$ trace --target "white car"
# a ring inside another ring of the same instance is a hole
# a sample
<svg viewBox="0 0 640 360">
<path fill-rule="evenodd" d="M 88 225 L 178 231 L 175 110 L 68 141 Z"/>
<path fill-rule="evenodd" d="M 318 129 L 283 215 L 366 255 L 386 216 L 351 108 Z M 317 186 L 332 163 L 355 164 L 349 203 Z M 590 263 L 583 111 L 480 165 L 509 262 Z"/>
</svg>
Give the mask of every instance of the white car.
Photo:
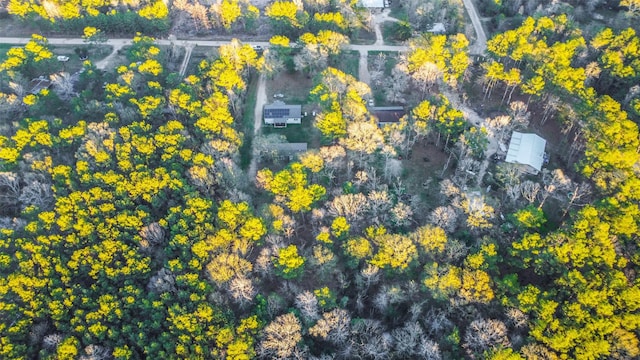
<svg viewBox="0 0 640 360">
<path fill-rule="evenodd" d="M 374 99 L 369 99 L 368 101 L 368 105 L 371 107 L 375 106 L 374 105 Z"/>
</svg>

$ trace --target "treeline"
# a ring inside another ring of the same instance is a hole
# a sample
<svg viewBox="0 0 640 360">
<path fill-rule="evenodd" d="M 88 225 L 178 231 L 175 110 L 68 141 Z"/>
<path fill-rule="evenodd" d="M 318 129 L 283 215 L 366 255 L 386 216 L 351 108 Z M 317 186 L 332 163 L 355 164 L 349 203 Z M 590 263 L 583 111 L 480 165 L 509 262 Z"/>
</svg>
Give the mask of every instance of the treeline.
<svg viewBox="0 0 640 360">
<path fill-rule="evenodd" d="M 566 16 L 527 18 L 519 27 L 496 36 L 488 42 L 489 60 L 482 65 L 484 101 L 509 106 L 479 128 L 467 122 L 457 99 L 446 95 L 469 84 L 467 41 L 463 35 L 427 35 L 415 40 L 393 69 L 394 84 L 387 93 L 405 100 L 410 113 L 396 124 L 379 128 L 365 104 L 370 87 L 326 63 L 339 55 L 344 38 L 327 29 L 301 33 L 302 50 L 295 52 L 287 36 L 273 36 L 271 48 L 260 58 L 250 46 L 234 41 L 220 48 L 217 57 L 199 63 L 198 72 L 183 79 L 167 71 L 165 52 L 151 38 L 138 36 L 127 53 L 127 61 L 105 75 L 87 61 L 77 79 L 52 73 L 53 87 L 31 94 L 25 91 L 27 74 L 53 60 L 45 39 L 36 35 L 28 45 L 11 50 L 1 69 L 0 101 L 19 121 L 5 129 L 0 140 L 0 201 L 5 212 L 0 231 L 0 355 L 4 358 L 271 358 L 584 359 L 631 358 L 639 357 L 640 282 L 638 278 L 639 129 L 625 111 L 636 104 L 633 95 L 608 94 L 612 88 L 631 90 L 637 77 L 636 33 L 604 29 L 588 40 Z M 289 163 L 259 170 L 255 179 L 248 179 L 238 164 L 238 149 L 247 136 L 241 122 L 246 89 L 256 67 L 273 76 L 289 61 L 303 74 L 316 75 L 308 99 L 321 108 L 314 122 L 323 144 Z M 489 162 L 485 155 L 490 139 L 501 141 L 512 130 L 559 120 L 567 134 L 558 156 L 576 167 L 545 170 L 538 176 L 523 176 L 510 163 L 494 167 L 486 178 L 470 176 Z M 439 173 L 417 180 L 399 158 L 428 145 L 449 158 Z M 494 189 L 484 190 L 489 178 Z"/>
<path fill-rule="evenodd" d="M 35 21 L 43 30 L 62 31 L 80 33 L 87 26 L 96 27 L 108 33 L 132 33 L 141 32 L 147 34 L 162 34 L 170 28 L 169 9 L 164 1 L 159 0 L 139 1 L 93 1 L 89 2 L 73 1 L 31 1 L 11 0 L 7 5 L 8 13 L 26 21 Z"/>
</svg>

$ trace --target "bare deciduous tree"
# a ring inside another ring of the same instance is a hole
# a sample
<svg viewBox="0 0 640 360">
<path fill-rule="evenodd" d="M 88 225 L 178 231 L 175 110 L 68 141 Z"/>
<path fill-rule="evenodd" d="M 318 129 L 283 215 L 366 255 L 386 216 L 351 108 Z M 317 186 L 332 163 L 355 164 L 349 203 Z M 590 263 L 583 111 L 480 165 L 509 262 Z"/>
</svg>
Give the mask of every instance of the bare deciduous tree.
<svg viewBox="0 0 640 360">
<path fill-rule="evenodd" d="M 440 193 L 449 198 L 456 196 L 460 196 L 461 192 L 457 185 L 453 183 L 450 179 L 446 179 L 441 182 L 440 183 Z"/>
<path fill-rule="evenodd" d="M 46 335 L 43 339 L 43 347 L 48 350 L 53 351 L 55 351 L 58 346 L 62 341 L 64 339 L 63 335 L 59 333 L 54 333 L 56 334 L 52 334 Z"/>
<path fill-rule="evenodd" d="M 303 292 L 298 294 L 295 301 L 296 306 L 299 310 L 304 319 L 309 322 L 317 320 L 319 318 L 318 305 L 318 301 L 316 296 L 312 292 L 308 291 Z"/>
<path fill-rule="evenodd" d="M 374 190 L 369 193 L 367 197 L 369 201 L 369 209 L 370 218 L 374 223 L 379 224 L 386 222 L 388 218 L 389 213 L 392 203 L 387 191 L 379 190 Z"/>
<path fill-rule="evenodd" d="M 382 325 L 379 320 L 365 319 L 361 319 L 354 323 L 351 329 L 350 346 L 345 348 L 342 354 L 339 354 L 344 358 L 348 358 L 355 359 L 359 358 L 368 359 L 389 359 L 392 346 L 392 339 L 390 335 L 385 333 Z"/>
<path fill-rule="evenodd" d="M 524 102 L 520 101 L 514 101 L 509 104 L 509 109 L 510 107 L 509 113 L 512 119 L 513 119 L 511 123 L 513 127 L 509 130 L 518 129 L 524 129 L 529 126 L 531 114 L 527 110 L 527 106 Z"/>
<path fill-rule="evenodd" d="M 401 288 L 397 286 L 383 285 L 378 292 L 374 297 L 373 302 L 374 307 L 381 313 L 386 313 L 391 305 L 398 304 L 406 300 L 406 296 L 404 292 Z"/>
<path fill-rule="evenodd" d="M 395 349 L 395 355 L 401 358 L 411 358 L 419 355 L 419 347 L 422 342 L 425 335 L 421 326 L 416 322 L 409 322 L 402 327 L 394 330 L 391 333 L 394 340 Z"/>
<path fill-rule="evenodd" d="M 380 268 L 374 265 L 369 264 L 365 267 L 364 267 L 356 277 L 356 284 L 360 287 L 366 290 L 373 285 L 377 284 L 380 279 Z"/>
<path fill-rule="evenodd" d="M 354 194 L 348 194 L 336 196 L 328 205 L 327 208 L 328 213 L 334 216 L 344 216 L 350 224 L 359 221 L 364 215 L 368 207 L 368 201 L 366 196 L 361 193 Z"/>
<path fill-rule="evenodd" d="M 19 201 L 21 190 L 17 174 L 10 172 L 0 172 L 0 204 L 5 205 L 3 206 L 10 205 L 8 206 L 16 205 Z"/>
<path fill-rule="evenodd" d="M 571 179 L 565 175 L 561 169 L 557 169 L 550 171 L 543 169 L 542 174 L 542 178 L 544 186 L 540 194 L 540 203 L 538 207 L 540 210 L 548 198 L 548 197 L 554 194 L 559 190 L 564 190 L 568 188 L 571 184 Z"/>
<path fill-rule="evenodd" d="M 510 346 L 510 342 L 508 338 L 508 330 L 504 323 L 498 320 L 490 319 L 480 319 L 472 322 L 468 327 L 464 338 L 464 342 L 463 346 L 472 357 L 475 354 L 481 354 L 486 351 L 497 347 L 501 347 L 505 348 Z"/>
<path fill-rule="evenodd" d="M 103 360 L 112 359 L 112 352 L 113 350 L 107 347 L 102 346 L 93 344 L 84 347 L 84 353 L 78 358 L 81 360 Z"/>
<path fill-rule="evenodd" d="M 466 256 L 469 250 L 469 249 L 463 242 L 459 240 L 454 238 L 448 240 L 445 246 L 445 250 L 447 262 L 453 263 Z"/>
<path fill-rule="evenodd" d="M 348 125 L 348 137 L 340 139 L 342 145 L 343 145 L 348 149 L 358 154 L 359 167 L 362 167 L 367 156 L 373 153 L 380 148 L 381 148 L 384 143 L 384 138 L 381 131 L 375 123 L 371 122 L 353 122 Z"/>
<path fill-rule="evenodd" d="M 323 69 L 327 68 L 328 58 L 328 54 L 325 54 L 318 50 L 317 46 L 312 46 L 306 45 L 300 52 L 294 56 L 293 60 L 296 71 L 304 72 L 310 76 L 313 76 Z"/>
<path fill-rule="evenodd" d="M 540 184 L 532 181 L 531 180 L 527 180 L 521 184 L 520 189 L 522 195 L 531 205 L 536 200 L 539 192 L 541 188 Z"/>
<path fill-rule="evenodd" d="M 155 275 L 151 277 L 147 286 L 147 289 L 153 292 L 158 293 L 162 293 L 169 292 L 173 293 L 176 291 L 175 280 L 175 275 L 169 270 L 165 268 L 161 268 Z"/>
<path fill-rule="evenodd" d="M 243 308 L 251 304 L 257 292 L 253 284 L 252 280 L 244 276 L 236 276 L 230 281 L 229 286 L 229 291 L 234 301 L 239 304 Z"/>
<path fill-rule="evenodd" d="M 29 206 L 37 206 L 43 210 L 49 209 L 53 204 L 54 200 L 51 188 L 51 184 L 45 183 L 36 180 L 29 182 L 26 186 L 21 189 L 20 197 L 18 199 L 22 205 L 23 209 Z"/>
<path fill-rule="evenodd" d="M 339 308 L 323 313 L 322 317 L 313 327 L 309 328 L 309 333 L 313 336 L 321 338 L 335 344 L 342 344 L 347 341 L 350 327 L 349 326 L 351 319 L 349 312 L 343 309 Z"/>
<path fill-rule="evenodd" d="M 446 232 L 451 233 L 456 230 L 458 214 L 452 206 L 440 206 L 433 210 L 430 215 L 429 220 L 432 224 L 441 228 L 445 230 Z"/>
<path fill-rule="evenodd" d="M 402 202 L 398 202 L 391 210 L 391 220 L 395 226 L 401 227 L 409 225 L 413 219 L 413 211 L 410 206 Z"/>
<path fill-rule="evenodd" d="M 293 313 L 288 313 L 277 317 L 269 324 L 265 328 L 263 338 L 260 344 L 260 354 L 265 358 L 272 358 L 276 356 L 280 358 L 287 358 L 293 353 L 298 343 L 302 338 L 301 332 L 302 328 L 299 321 Z"/>
<path fill-rule="evenodd" d="M 386 82 L 387 86 L 385 90 L 385 96 L 387 101 L 391 103 L 400 103 L 402 104 L 407 102 L 405 96 L 409 83 L 409 77 L 405 71 L 398 67 L 393 68 L 391 74 L 391 79 Z"/>
<path fill-rule="evenodd" d="M 453 324 L 447 317 L 444 311 L 437 309 L 431 308 L 424 317 L 424 322 L 426 329 L 431 336 L 437 337 L 448 332 L 453 328 Z"/>
<path fill-rule="evenodd" d="M 526 314 L 517 308 L 509 308 L 506 312 L 506 316 L 508 320 L 508 324 L 512 326 L 517 329 L 525 329 L 528 325 L 528 318 Z"/>
<path fill-rule="evenodd" d="M 139 233 L 142 238 L 148 242 L 151 246 L 155 246 L 163 244 L 165 240 L 165 232 L 159 223 L 154 222 L 142 228 Z"/>
<path fill-rule="evenodd" d="M 74 86 L 72 79 L 69 73 L 63 72 L 62 73 L 52 74 L 50 78 L 52 82 L 54 91 L 58 96 L 62 100 L 66 101 L 70 99 L 75 95 Z"/>
</svg>

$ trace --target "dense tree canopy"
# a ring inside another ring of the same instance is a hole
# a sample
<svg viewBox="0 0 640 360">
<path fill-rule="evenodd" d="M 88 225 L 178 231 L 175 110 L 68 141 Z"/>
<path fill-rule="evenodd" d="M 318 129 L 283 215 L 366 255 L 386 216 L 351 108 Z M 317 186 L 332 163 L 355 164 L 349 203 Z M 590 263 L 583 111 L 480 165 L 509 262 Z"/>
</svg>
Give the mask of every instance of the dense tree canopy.
<svg viewBox="0 0 640 360">
<path fill-rule="evenodd" d="M 640 293 L 638 243 L 640 236 L 640 140 L 637 122 L 638 38 L 635 29 L 601 28 L 587 32 L 565 14 L 522 18 L 522 23 L 495 35 L 487 42 L 487 57 L 471 64 L 465 35 L 418 35 L 405 54 L 379 56 L 375 68 L 403 86 L 388 97 L 340 69 L 348 35 L 363 24 L 361 10 L 354 2 L 274 1 L 263 12 L 274 33 L 268 49 L 257 50 L 235 38 L 208 55 L 184 77 L 172 71 L 170 46 L 159 46 L 152 37 L 137 35 L 118 57 L 118 64 L 102 72 L 88 59 L 71 75 L 57 62 L 46 38 L 35 34 L 26 45 L 8 49 L 0 68 L 0 178 L 0 357 L 58 359 L 249 359 L 253 358 L 356 359 L 631 359 L 640 357 Z M 99 44 L 108 30 L 93 23 L 126 21 L 157 30 L 167 24 L 169 7 L 162 1 L 79 2 L 11 0 L 7 6 L 12 15 L 82 30 L 89 48 Z M 256 69 L 275 79 L 285 69 L 309 84 L 300 98 L 311 115 L 281 134 L 270 128 L 253 138 Z M 258 18 L 259 11 L 246 1 L 224 0 L 212 4 L 178 1 L 171 3 L 203 26 L 231 33 Z M 523 175 L 519 166 L 493 157 L 513 129 L 549 134 L 547 149 L 552 159 L 539 173 Z M 371 98 L 385 105 L 404 105 L 401 117 L 389 125 L 378 124 Z M 309 151 L 289 156 L 268 156 L 288 138 L 306 138 Z M 242 168 L 239 154 L 254 142 L 253 167 Z M 514 5 L 494 1 L 488 11 L 509 12 Z M 423 11 L 437 2 L 409 3 L 405 7 Z M 621 1 L 631 17 L 637 11 L 632 1 Z M 52 83 L 51 87 L 34 87 L 31 80 Z M 413 13 L 407 20 L 424 27 Z"/>
</svg>

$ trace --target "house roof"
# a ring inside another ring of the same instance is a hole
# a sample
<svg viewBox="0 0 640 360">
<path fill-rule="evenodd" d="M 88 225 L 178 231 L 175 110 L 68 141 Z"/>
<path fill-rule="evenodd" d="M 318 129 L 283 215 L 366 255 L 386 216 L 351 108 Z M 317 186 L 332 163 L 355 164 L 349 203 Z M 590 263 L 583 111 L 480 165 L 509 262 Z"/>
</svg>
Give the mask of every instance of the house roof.
<svg viewBox="0 0 640 360">
<path fill-rule="evenodd" d="M 281 102 L 263 106 L 263 114 L 265 118 L 301 118 L 301 105 L 287 105 Z"/>
<path fill-rule="evenodd" d="M 379 123 L 394 123 L 399 122 L 400 118 L 402 118 L 406 113 L 403 107 L 397 106 L 390 107 L 371 107 L 371 113 L 377 118 Z"/>
<path fill-rule="evenodd" d="M 385 1 L 383 0 L 360 0 L 360 3 L 362 7 L 369 8 L 384 8 L 385 6 Z"/>
<path fill-rule="evenodd" d="M 511 138 L 505 161 L 511 163 L 529 165 L 537 171 L 540 171 L 544 160 L 544 155 L 546 143 L 546 140 L 535 134 L 522 133 L 514 131 Z"/>
</svg>

